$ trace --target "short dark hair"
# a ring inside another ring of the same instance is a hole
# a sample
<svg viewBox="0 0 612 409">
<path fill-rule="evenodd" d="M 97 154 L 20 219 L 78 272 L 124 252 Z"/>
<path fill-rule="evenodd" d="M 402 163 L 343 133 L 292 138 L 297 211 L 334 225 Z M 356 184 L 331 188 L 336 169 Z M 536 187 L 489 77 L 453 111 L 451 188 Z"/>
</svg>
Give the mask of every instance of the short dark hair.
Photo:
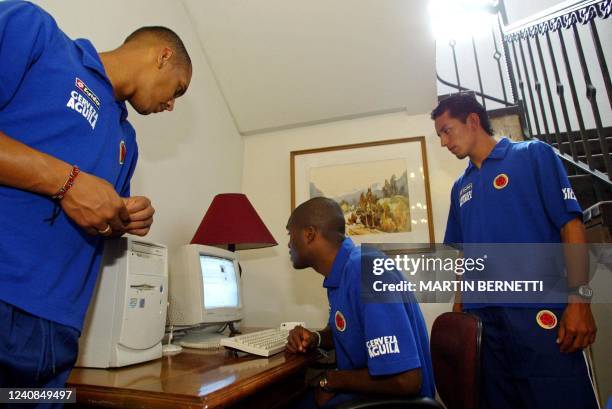
<svg viewBox="0 0 612 409">
<path fill-rule="evenodd" d="M 315 197 L 299 205 L 292 213 L 288 222 L 287 227 L 296 227 L 300 228 L 315 227 L 326 240 L 335 244 L 340 244 L 345 238 L 345 221 L 343 212 L 337 202 L 332 199 L 323 197 Z"/>
<path fill-rule="evenodd" d="M 124 44 L 137 39 L 144 35 L 152 35 L 169 44 L 175 53 L 177 59 L 176 61 L 180 64 L 184 64 L 191 68 L 192 64 L 191 59 L 181 38 L 172 30 L 166 27 L 160 26 L 145 26 L 147 27 L 142 27 L 136 30 L 132 33 L 124 40 Z"/>
<path fill-rule="evenodd" d="M 431 112 L 431 119 L 434 120 L 446 112 L 449 112 L 450 117 L 457 119 L 464 123 L 469 114 L 476 113 L 480 120 L 480 124 L 487 134 L 492 135 L 494 134 L 489 118 L 485 109 L 476 99 L 473 93 L 457 93 L 440 101 L 437 107 Z"/>
</svg>

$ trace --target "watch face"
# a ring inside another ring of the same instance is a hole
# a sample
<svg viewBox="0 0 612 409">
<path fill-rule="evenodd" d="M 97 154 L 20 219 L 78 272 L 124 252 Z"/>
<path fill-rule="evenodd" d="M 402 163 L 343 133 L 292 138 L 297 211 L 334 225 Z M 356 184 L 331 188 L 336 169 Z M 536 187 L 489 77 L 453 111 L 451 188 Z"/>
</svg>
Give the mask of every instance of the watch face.
<svg viewBox="0 0 612 409">
<path fill-rule="evenodd" d="M 593 289 L 588 286 L 581 286 L 578 288 L 578 292 L 580 296 L 587 298 L 591 298 L 593 294 Z"/>
</svg>

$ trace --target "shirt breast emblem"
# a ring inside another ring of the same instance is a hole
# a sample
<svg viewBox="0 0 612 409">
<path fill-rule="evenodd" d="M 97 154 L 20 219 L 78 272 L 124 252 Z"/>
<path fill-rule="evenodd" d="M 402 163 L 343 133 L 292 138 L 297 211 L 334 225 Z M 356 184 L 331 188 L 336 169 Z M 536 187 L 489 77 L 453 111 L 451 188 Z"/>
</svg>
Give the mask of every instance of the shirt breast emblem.
<svg viewBox="0 0 612 409">
<path fill-rule="evenodd" d="M 557 324 L 557 319 L 556 315 L 552 312 L 548 310 L 540 310 L 536 316 L 536 320 L 539 326 L 545 329 L 554 329 Z"/>
<path fill-rule="evenodd" d="M 346 328 L 346 321 L 344 316 L 338 309 L 335 314 L 335 325 L 337 330 L 341 332 L 344 332 Z"/>
<path fill-rule="evenodd" d="M 502 189 L 506 187 L 509 183 L 509 177 L 505 174 L 503 173 L 496 176 L 493 181 L 493 185 L 497 190 Z"/>
<path fill-rule="evenodd" d="M 127 150 L 125 142 L 122 140 L 119 145 L 119 164 L 123 165 L 127 154 Z"/>
</svg>

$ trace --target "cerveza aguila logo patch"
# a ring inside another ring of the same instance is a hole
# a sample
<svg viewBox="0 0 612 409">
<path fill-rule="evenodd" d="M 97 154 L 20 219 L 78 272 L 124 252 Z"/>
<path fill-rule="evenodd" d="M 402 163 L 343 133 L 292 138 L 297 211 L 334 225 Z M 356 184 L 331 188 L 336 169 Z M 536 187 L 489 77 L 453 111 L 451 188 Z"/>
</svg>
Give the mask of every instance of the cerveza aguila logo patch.
<svg viewBox="0 0 612 409">
<path fill-rule="evenodd" d="M 70 92 L 70 97 L 66 105 L 69 108 L 83 116 L 84 119 L 88 122 L 92 129 L 95 129 L 98 117 L 98 113 L 94 105 L 90 102 L 82 94 L 74 90 Z"/>
<path fill-rule="evenodd" d="M 472 187 L 472 183 L 469 183 L 469 184 L 463 187 L 460 192 L 460 207 L 461 207 L 467 202 L 472 199 L 473 192 Z"/>
<path fill-rule="evenodd" d="M 399 354 L 400 351 L 397 338 L 394 334 L 389 336 L 384 336 L 375 338 L 367 341 L 366 345 L 368 352 L 370 358 L 374 358 L 378 356 L 389 354 Z"/>
<path fill-rule="evenodd" d="M 98 118 L 98 111 L 100 107 L 100 101 L 98 98 L 84 82 L 78 78 L 75 78 L 75 85 L 77 89 L 70 92 L 70 97 L 66 105 L 69 108 L 82 115 L 84 119 L 88 122 L 92 129 L 95 129 Z"/>
<path fill-rule="evenodd" d="M 75 83 L 76 87 L 84 93 L 96 106 L 99 109 L 101 105 L 99 98 L 93 92 L 82 80 L 77 77 L 76 79 L 75 77 Z"/>
</svg>

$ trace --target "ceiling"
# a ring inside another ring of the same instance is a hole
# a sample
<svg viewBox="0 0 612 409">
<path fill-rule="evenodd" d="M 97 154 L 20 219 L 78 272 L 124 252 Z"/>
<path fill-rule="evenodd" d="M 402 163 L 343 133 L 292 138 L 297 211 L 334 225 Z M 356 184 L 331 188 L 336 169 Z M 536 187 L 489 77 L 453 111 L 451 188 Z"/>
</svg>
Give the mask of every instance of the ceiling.
<svg viewBox="0 0 612 409">
<path fill-rule="evenodd" d="M 404 110 L 410 115 L 429 112 L 436 99 L 435 54 L 434 40 L 429 24 L 426 0 L 271 0 L 259 1 L 237 0 L 183 0 L 190 18 L 202 43 L 202 47 L 239 130 L 244 135 L 361 116 Z"/>
</svg>

